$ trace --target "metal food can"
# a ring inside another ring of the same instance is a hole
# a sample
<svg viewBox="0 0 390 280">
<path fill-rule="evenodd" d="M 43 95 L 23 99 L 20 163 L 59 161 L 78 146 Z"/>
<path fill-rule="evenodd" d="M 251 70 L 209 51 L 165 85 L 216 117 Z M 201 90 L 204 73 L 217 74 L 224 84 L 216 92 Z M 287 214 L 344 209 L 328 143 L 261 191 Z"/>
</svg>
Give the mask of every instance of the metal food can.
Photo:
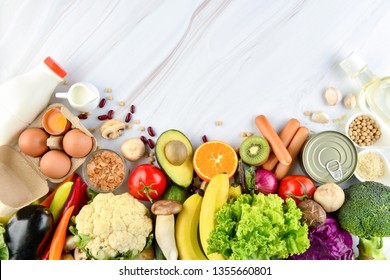
<svg viewBox="0 0 390 280">
<path fill-rule="evenodd" d="M 309 138 L 301 149 L 300 160 L 303 169 L 310 178 L 320 184 L 331 183 L 341 183 L 351 178 L 353 175 L 357 165 L 358 153 L 357 149 L 353 142 L 345 135 L 336 131 L 324 131 L 313 135 Z"/>
</svg>

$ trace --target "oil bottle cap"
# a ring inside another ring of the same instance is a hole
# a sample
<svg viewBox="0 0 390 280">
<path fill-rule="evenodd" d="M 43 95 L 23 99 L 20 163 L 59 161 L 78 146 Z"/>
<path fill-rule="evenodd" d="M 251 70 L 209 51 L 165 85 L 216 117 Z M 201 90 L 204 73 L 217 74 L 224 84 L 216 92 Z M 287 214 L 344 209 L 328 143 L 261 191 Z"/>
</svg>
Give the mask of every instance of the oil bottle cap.
<svg viewBox="0 0 390 280">
<path fill-rule="evenodd" d="M 367 65 L 367 63 L 355 52 L 352 53 L 352 54 L 340 63 L 341 68 L 349 75 L 353 78 L 355 78 Z"/>
<path fill-rule="evenodd" d="M 55 73 L 61 78 L 64 78 L 67 74 L 65 70 L 63 70 L 61 66 L 57 63 L 49 56 L 44 61 L 45 64 Z"/>
</svg>

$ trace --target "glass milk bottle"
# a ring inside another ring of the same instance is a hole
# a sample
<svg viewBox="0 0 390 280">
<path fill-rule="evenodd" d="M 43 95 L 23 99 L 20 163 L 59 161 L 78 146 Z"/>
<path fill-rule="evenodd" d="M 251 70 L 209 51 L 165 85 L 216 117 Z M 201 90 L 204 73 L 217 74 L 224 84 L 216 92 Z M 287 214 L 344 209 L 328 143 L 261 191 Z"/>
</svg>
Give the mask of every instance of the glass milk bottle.
<svg viewBox="0 0 390 280">
<path fill-rule="evenodd" d="M 54 90 L 67 74 L 51 57 L 47 57 L 44 61 L 29 71 L 13 78 L 0 85 L 0 100 L 2 100 L 0 104 L 0 146 L 8 144 L 11 145 L 15 143 L 19 134 L 47 107 Z"/>
<path fill-rule="evenodd" d="M 344 71 L 357 81 L 362 89 L 358 97 L 358 103 L 361 110 L 368 114 L 373 115 L 384 128 L 390 133 L 390 77 L 379 77 L 372 72 L 368 67 L 367 63 L 356 53 L 353 53 L 339 64 Z"/>
</svg>

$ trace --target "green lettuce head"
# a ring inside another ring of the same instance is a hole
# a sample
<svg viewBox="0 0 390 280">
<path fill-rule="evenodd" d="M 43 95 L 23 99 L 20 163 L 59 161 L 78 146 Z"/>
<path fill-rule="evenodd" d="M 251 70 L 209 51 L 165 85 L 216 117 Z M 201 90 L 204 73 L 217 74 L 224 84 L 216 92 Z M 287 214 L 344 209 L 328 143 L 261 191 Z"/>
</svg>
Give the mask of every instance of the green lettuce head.
<svg viewBox="0 0 390 280">
<path fill-rule="evenodd" d="M 248 194 L 244 194 L 240 196 L 235 200 L 228 203 L 218 211 L 216 216 L 217 226 L 210 234 L 208 242 L 208 253 L 221 253 L 226 259 L 239 260 L 248 260 L 257 259 L 266 260 L 278 258 L 279 259 L 285 259 L 294 254 L 300 254 L 304 252 L 309 248 L 310 244 L 308 236 L 308 225 L 300 223 L 302 213 L 296 204 L 292 199 L 287 199 L 286 203 L 276 194 L 265 195 L 260 193 L 256 195 Z"/>
</svg>

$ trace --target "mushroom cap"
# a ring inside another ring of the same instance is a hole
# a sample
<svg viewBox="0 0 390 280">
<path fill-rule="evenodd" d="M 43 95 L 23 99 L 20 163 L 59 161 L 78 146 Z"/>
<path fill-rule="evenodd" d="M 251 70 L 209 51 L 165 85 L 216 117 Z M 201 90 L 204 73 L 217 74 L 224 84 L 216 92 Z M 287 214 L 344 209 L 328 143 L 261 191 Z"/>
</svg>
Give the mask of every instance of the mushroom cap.
<svg viewBox="0 0 390 280">
<path fill-rule="evenodd" d="M 107 121 L 101 126 L 100 130 L 103 138 L 107 139 L 111 138 L 110 135 L 110 134 L 114 133 L 118 133 L 120 131 L 125 129 L 126 125 L 121 121 L 117 119 L 112 119 Z"/>
<path fill-rule="evenodd" d="M 156 215 L 167 215 L 176 214 L 182 211 L 182 205 L 179 201 L 173 200 L 158 200 L 152 204 L 151 209 L 152 213 Z"/>
</svg>

